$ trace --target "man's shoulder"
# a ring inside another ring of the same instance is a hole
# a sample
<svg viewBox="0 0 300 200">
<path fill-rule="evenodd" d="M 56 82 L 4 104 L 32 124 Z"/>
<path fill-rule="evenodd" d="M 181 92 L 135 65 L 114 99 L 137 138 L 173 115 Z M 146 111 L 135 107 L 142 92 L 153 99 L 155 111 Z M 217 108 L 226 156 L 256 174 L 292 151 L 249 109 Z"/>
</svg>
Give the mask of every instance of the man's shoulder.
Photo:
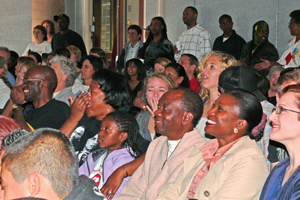
<svg viewBox="0 0 300 200">
<path fill-rule="evenodd" d="M 80 34 L 79 34 L 76 32 L 72 30 L 68 30 L 70 31 L 65 35 L 70 35 L 74 37 L 74 36 L 79 37 L 81 38 Z"/>
</svg>

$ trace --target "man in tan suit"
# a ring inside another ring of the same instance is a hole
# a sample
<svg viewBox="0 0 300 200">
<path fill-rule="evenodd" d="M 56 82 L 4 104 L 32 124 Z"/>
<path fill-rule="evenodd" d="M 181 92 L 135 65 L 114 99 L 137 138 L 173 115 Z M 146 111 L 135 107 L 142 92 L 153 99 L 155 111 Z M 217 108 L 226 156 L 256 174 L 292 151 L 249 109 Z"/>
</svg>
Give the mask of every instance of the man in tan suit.
<svg viewBox="0 0 300 200">
<path fill-rule="evenodd" d="M 203 102 L 197 93 L 190 89 L 186 88 L 176 88 L 165 93 L 160 99 L 158 109 L 155 113 L 155 126 L 156 132 L 162 135 L 153 141 L 150 144 L 146 153 L 145 161 L 137 170 L 125 186 L 122 192 L 117 195 L 113 200 L 145 199 L 150 200 L 156 198 L 158 193 L 163 190 L 167 184 L 174 181 L 183 167 L 183 160 L 189 156 L 194 146 L 204 144 L 206 140 L 199 134 L 198 130 L 194 128 L 202 115 L 203 109 Z"/>
</svg>

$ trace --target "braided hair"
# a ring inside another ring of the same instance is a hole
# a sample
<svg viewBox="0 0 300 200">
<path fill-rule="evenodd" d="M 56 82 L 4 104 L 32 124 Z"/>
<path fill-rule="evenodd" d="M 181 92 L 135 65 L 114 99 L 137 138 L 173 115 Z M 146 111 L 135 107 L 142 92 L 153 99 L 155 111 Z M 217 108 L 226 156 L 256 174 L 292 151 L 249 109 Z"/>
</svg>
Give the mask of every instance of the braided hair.
<svg viewBox="0 0 300 200">
<path fill-rule="evenodd" d="M 139 127 L 137 122 L 135 118 L 130 114 L 126 112 L 122 111 L 115 111 L 106 115 L 106 117 L 112 117 L 119 129 L 119 132 L 126 132 L 128 135 L 127 139 L 124 141 L 123 145 L 125 144 L 133 149 L 133 154 L 130 150 L 129 152 L 132 156 L 136 158 L 140 156 L 142 154 L 138 151 L 137 146 L 137 140 L 139 132 Z"/>
</svg>

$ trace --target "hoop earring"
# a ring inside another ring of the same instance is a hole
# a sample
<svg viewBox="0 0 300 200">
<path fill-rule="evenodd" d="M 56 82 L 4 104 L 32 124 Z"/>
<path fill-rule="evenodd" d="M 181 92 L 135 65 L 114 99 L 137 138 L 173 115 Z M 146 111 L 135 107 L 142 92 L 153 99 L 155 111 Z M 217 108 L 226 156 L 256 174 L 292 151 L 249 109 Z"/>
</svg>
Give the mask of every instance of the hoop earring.
<svg viewBox="0 0 300 200">
<path fill-rule="evenodd" d="M 238 133 L 240 131 L 236 128 L 234 128 L 234 133 Z"/>
</svg>

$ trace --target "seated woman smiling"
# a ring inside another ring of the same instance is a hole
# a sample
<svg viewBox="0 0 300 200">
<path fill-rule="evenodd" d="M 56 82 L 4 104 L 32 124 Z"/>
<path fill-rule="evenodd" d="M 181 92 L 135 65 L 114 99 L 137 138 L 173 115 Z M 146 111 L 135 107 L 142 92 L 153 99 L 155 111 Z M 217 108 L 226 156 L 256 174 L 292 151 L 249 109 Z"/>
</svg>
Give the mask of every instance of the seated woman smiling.
<svg viewBox="0 0 300 200">
<path fill-rule="evenodd" d="M 262 114 L 262 108 L 258 99 L 252 94 L 246 91 L 239 89 L 235 89 L 221 95 L 213 106 L 208 112 L 208 120 L 206 124 L 205 131 L 216 138 L 201 146 L 196 146 L 192 152 L 190 157 L 185 160 L 184 167 L 175 181 L 171 184 L 159 195 L 157 199 L 216 199 L 258 199 L 265 180 L 268 175 L 268 171 L 263 154 L 255 142 L 248 137 L 252 129 L 258 125 L 261 120 Z"/>
</svg>

